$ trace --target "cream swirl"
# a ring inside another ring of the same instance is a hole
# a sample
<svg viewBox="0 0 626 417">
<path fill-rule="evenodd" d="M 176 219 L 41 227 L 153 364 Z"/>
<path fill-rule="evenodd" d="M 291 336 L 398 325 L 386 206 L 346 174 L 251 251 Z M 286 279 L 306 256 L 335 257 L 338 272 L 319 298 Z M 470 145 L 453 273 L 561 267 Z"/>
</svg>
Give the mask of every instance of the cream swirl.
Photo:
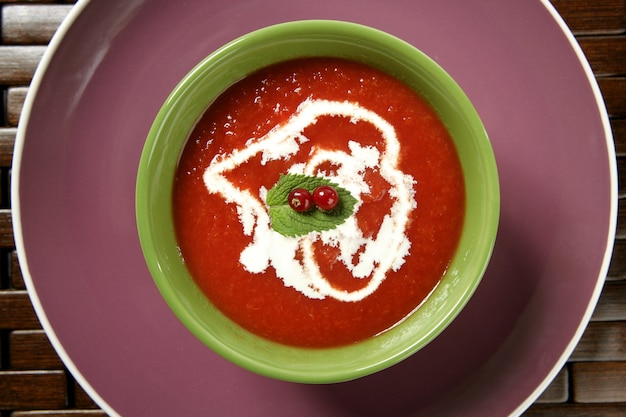
<svg viewBox="0 0 626 417">
<path fill-rule="evenodd" d="M 390 270 L 399 270 L 409 252 L 411 244 L 406 233 L 410 213 L 416 206 L 413 177 L 399 170 L 397 164 L 400 146 L 394 127 L 376 113 L 352 102 L 306 99 L 286 123 L 275 127 L 262 137 L 249 139 L 245 148 L 216 156 L 204 173 L 203 178 L 208 193 L 219 193 L 225 200 L 236 204 L 244 234 L 253 238 L 240 255 L 240 262 L 249 273 L 261 273 L 271 266 L 286 286 L 292 287 L 308 297 L 315 299 L 330 297 L 347 302 L 360 301 L 376 291 Z M 390 211 L 383 216 L 379 230 L 374 236 L 366 237 L 360 229 L 354 215 L 333 230 L 310 233 L 296 238 L 284 236 L 272 230 L 268 210 L 264 202 L 267 190 L 262 188 L 257 197 L 233 184 L 223 175 L 260 154 L 263 166 L 273 160 L 287 160 L 300 151 L 300 145 L 309 140 L 302 134 L 306 127 L 316 123 L 321 116 L 337 116 L 350 118 L 352 122 L 364 121 L 370 123 L 379 131 L 384 142 L 384 150 L 350 141 L 348 145 L 349 152 L 314 148 L 306 163 L 293 164 L 288 172 L 312 175 L 323 175 L 348 190 L 358 201 L 354 210 L 355 215 L 362 204 L 362 197 L 371 190 L 364 177 L 366 169 L 376 168 L 389 185 L 389 195 L 393 200 Z M 324 244 L 339 248 L 340 260 L 356 279 L 370 279 L 359 290 L 349 291 L 335 288 L 321 272 L 314 255 L 314 243 L 319 240 Z M 320 166 L 328 162 L 338 168 L 332 173 L 322 172 Z"/>
</svg>

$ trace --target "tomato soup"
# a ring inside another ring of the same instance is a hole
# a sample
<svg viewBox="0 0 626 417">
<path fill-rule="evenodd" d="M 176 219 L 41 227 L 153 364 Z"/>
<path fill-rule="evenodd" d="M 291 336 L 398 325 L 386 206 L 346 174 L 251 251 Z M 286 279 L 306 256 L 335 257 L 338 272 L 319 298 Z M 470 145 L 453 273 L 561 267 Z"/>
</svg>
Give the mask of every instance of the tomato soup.
<svg viewBox="0 0 626 417">
<path fill-rule="evenodd" d="M 465 205 L 464 180 L 455 147 L 442 121 L 423 98 L 396 78 L 364 64 L 336 58 L 306 58 L 280 63 L 256 72 L 229 88 L 209 107 L 197 123 L 181 155 L 174 186 L 173 203 L 177 238 L 186 266 L 208 299 L 230 319 L 257 335 L 284 344 L 307 347 L 327 347 L 345 345 L 371 338 L 395 325 L 417 308 L 439 283 L 454 254 L 463 225 Z M 266 203 L 267 193 L 284 174 L 300 174 L 326 178 L 348 190 L 357 202 L 349 219 L 332 230 L 310 232 L 303 236 L 285 236 L 273 230 Z"/>
</svg>

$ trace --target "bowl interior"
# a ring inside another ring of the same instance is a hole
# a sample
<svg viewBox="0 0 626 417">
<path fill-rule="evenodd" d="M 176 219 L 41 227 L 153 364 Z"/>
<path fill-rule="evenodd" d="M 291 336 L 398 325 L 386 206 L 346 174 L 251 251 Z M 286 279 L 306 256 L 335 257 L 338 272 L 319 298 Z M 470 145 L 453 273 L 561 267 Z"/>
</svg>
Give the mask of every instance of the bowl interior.
<svg viewBox="0 0 626 417">
<path fill-rule="evenodd" d="M 491 146 L 477 112 L 459 86 L 431 59 L 407 43 L 374 29 L 350 23 L 333 21 L 300 21 L 271 26 L 244 36 L 219 49 L 196 66 L 178 85 L 165 102 L 150 131 L 143 151 L 138 172 L 136 198 L 137 224 L 142 248 L 148 266 L 157 286 L 171 309 L 191 332 L 214 351 L 235 363 L 260 374 L 284 380 L 311 383 L 329 383 L 349 380 L 381 370 L 398 362 L 420 349 L 442 332 L 460 311 L 474 292 L 486 268 L 494 245 L 499 213 L 499 194 L 497 170 Z M 428 100 L 447 126 L 459 153 L 466 185 L 466 216 L 458 250 L 440 284 L 420 307 L 400 324 L 376 337 L 354 345 L 329 349 L 307 349 L 281 345 L 256 336 L 229 320 L 208 301 L 191 278 L 179 254 L 172 217 L 171 193 L 178 158 L 190 132 L 204 111 L 227 87 L 258 69 L 274 63 L 304 56 L 340 57 L 360 61 L 388 72 L 412 87 Z"/>
</svg>

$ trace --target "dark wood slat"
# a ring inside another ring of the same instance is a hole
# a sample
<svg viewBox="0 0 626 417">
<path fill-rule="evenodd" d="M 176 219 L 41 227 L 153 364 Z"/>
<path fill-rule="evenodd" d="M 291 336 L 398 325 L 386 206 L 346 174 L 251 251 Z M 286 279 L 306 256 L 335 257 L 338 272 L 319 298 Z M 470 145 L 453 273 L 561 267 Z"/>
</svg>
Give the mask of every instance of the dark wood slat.
<svg viewBox="0 0 626 417">
<path fill-rule="evenodd" d="M 607 281 L 611 281 L 622 280 L 626 278 L 626 240 L 619 239 L 615 241 L 610 264 L 607 276 Z"/>
<path fill-rule="evenodd" d="M 6 107 L 6 120 L 9 125 L 13 127 L 17 127 L 24 103 L 28 89 L 27 87 L 11 87 L 7 90 Z"/>
<path fill-rule="evenodd" d="M 607 282 L 604 286 L 599 300 L 595 310 L 592 316 L 592 321 L 613 321 L 626 320 L 626 282 Z"/>
<path fill-rule="evenodd" d="M 55 4 L 53 5 L 9 5 L 2 8 L 2 40 L 4 44 L 47 44 L 71 9 L 72 5 L 63 5 Z"/>
<path fill-rule="evenodd" d="M 0 209 L 0 247 L 11 248 L 15 246 L 13 234 L 12 219 L 12 212 L 8 209 Z"/>
<path fill-rule="evenodd" d="M 578 41 L 593 70 L 594 74 L 599 76 L 620 75 L 626 74 L 626 36 L 604 36 L 600 37 L 594 37 L 580 38 Z"/>
<path fill-rule="evenodd" d="M 12 163 L 14 144 L 15 146 L 15 138 L 17 129 L 8 127 L 0 127 L 0 167 L 10 167 Z"/>
<path fill-rule="evenodd" d="M 2 290 L 0 293 L 0 329 L 40 329 L 41 325 L 35 313 L 27 292 L 22 290 Z"/>
<path fill-rule="evenodd" d="M 11 85 L 28 85 L 46 49 L 46 46 L 0 46 L 0 84 Z"/>
<path fill-rule="evenodd" d="M 67 406 L 67 388 L 66 375 L 64 371 L 0 371 L 0 410 L 39 409 L 55 409 L 62 408 Z"/>
<path fill-rule="evenodd" d="M 575 362 L 586 361 L 626 361 L 626 322 L 590 322 L 583 335 L 569 359 L 569 361 Z"/>
<path fill-rule="evenodd" d="M 34 3 L 40 3 L 44 4 L 53 3 L 64 3 L 71 4 L 76 3 L 77 0 L 0 0 L 0 4 L 4 4 L 4 3 L 8 4 L 13 3 L 27 3 L 25 4 Z"/>
<path fill-rule="evenodd" d="M 573 389 L 573 398 L 574 402 L 585 403 L 605 403 L 626 402 L 626 362 L 580 362 L 571 365 L 572 378 L 575 382 Z"/>
<path fill-rule="evenodd" d="M 75 380 L 74 383 L 74 404 L 76 408 L 87 409 L 95 409 L 99 408 L 98 406 L 84 390 Z"/>
<path fill-rule="evenodd" d="M 567 401 L 569 396 L 569 379 L 567 367 L 564 367 L 536 401 L 536 403 L 563 403 Z"/>
<path fill-rule="evenodd" d="M 618 156 L 626 156 L 626 119 L 610 119 L 612 133 L 615 144 L 615 149 Z"/>
<path fill-rule="evenodd" d="M 616 239 L 622 239 L 626 238 L 626 199 L 620 199 L 618 202 L 618 214 L 616 232 Z"/>
<path fill-rule="evenodd" d="M 604 99 L 609 116 L 617 118 L 626 118 L 626 77 L 614 77 L 602 78 L 602 77 L 598 79 L 598 84 Z"/>
<path fill-rule="evenodd" d="M 533 405 L 522 415 L 525 417 L 624 417 L 626 414 L 626 406 L 623 404 L 604 404 L 600 405 L 590 404 L 563 404 L 561 405 Z"/>
<path fill-rule="evenodd" d="M 623 33 L 626 29 L 626 3 L 622 0 L 551 0 L 551 2 L 571 29 L 573 33 L 578 34 L 613 33 Z"/>
<path fill-rule="evenodd" d="M 11 417 L 107 417 L 106 413 L 100 410 L 73 410 L 70 409 L 62 411 L 19 411 L 11 413 Z"/>
<path fill-rule="evenodd" d="M 14 370 L 26 370 L 30 369 L 53 370 L 65 370 L 64 365 L 51 344 L 48 338 L 43 330 L 18 330 L 10 333 L 9 340 L 9 348 L 10 368 Z"/>
</svg>

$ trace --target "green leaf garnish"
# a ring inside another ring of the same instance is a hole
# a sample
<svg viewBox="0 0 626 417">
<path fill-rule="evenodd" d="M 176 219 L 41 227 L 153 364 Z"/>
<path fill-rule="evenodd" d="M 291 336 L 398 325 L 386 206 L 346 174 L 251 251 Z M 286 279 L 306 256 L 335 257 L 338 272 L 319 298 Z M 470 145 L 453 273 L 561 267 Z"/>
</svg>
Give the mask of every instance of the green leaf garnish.
<svg viewBox="0 0 626 417">
<path fill-rule="evenodd" d="M 302 236 L 314 231 L 320 232 L 334 229 L 353 214 L 357 199 L 351 195 L 349 191 L 332 182 L 326 178 L 310 176 L 299 174 L 281 174 L 279 180 L 268 192 L 266 198 L 266 204 L 268 205 L 272 228 L 277 232 L 285 236 L 295 237 Z M 336 207 L 330 211 L 323 211 L 315 209 L 302 213 L 297 212 L 290 207 L 288 201 L 288 194 L 295 188 L 303 188 L 312 193 L 316 187 L 321 185 L 329 185 L 335 188 L 339 197 L 339 201 Z"/>
</svg>

